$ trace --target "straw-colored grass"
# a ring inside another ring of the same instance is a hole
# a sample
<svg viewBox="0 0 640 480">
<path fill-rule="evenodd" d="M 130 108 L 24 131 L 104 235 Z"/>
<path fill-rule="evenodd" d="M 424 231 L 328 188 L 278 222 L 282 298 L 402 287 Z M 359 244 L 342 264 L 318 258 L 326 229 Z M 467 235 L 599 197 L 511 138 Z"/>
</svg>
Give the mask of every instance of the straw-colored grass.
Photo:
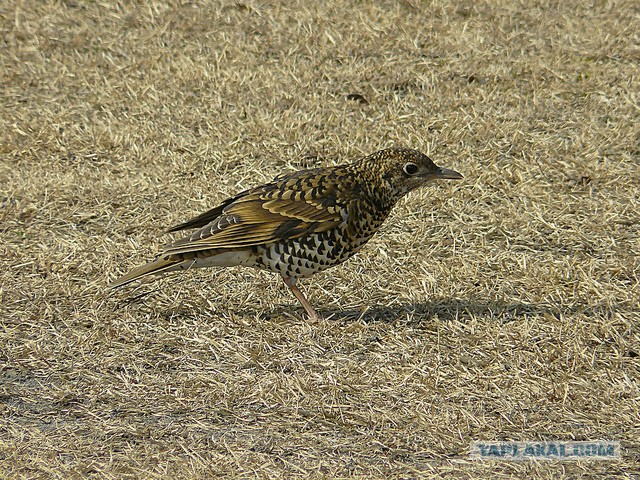
<svg viewBox="0 0 640 480">
<path fill-rule="evenodd" d="M 640 474 L 640 265 L 640 8 L 637 1 L 286 2 L 163 2 L 10 0 L 0 5 L 0 478 L 267 478 L 580 477 L 637 478 Z M 154 256 L 169 238 L 162 229 L 211 207 L 233 193 L 297 168 L 342 163 L 382 148 L 401 145 L 428 151 L 436 163 L 463 172 L 465 181 L 440 184 L 407 196 L 368 247 L 347 263 L 301 283 L 312 304 L 331 320 L 308 326 L 297 302 L 276 276 L 255 270 L 213 269 L 170 275 L 112 293 L 107 281 Z M 610 462 L 474 462 L 467 457 L 471 440 L 621 440 L 622 460 Z"/>
</svg>

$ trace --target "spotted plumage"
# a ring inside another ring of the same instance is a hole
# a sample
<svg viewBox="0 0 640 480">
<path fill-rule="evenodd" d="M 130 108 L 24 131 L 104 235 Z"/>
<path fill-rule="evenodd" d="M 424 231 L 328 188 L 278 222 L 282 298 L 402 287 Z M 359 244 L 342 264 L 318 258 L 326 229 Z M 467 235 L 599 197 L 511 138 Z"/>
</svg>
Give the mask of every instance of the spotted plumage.
<svg viewBox="0 0 640 480">
<path fill-rule="evenodd" d="M 276 177 L 272 182 L 240 193 L 226 200 L 216 207 L 186 222 L 170 228 L 169 232 L 196 229 L 193 233 L 167 246 L 157 259 L 132 271 L 115 281 L 111 286 L 118 287 L 148 274 L 212 266 L 249 266 L 279 273 L 303 306 L 313 322 L 319 317 L 296 285 L 298 279 L 307 277 L 344 261 L 361 249 L 380 227 L 397 201 L 410 191 L 436 179 L 461 179 L 461 175 L 453 170 L 437 167 L 430 158 L 416 150 L 396 148 L 376 152 L 351 164 L 305 170 Z"/>
</svg>

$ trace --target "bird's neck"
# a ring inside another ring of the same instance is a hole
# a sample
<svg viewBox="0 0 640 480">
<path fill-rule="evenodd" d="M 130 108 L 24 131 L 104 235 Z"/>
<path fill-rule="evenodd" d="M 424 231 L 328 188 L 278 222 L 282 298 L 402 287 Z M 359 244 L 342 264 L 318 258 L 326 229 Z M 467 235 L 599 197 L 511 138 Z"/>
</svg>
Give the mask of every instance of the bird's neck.
<svg viewBox="0 0 640 480">
<path fill-rule="evenodd" d="M 356 176 L 359 180 L 361 184 L 360 189 L 365 199 L 374 205 L 381 216 L 384 217 L 391 211 L 397 200 L 396 196 L 388 180 L 382 175 L 382 171 L 377 163 L 373 161 L 368 161 L 370 158 L 365 158 L 358 163 L 353 165 L 358 172 Z"/>
</svg>

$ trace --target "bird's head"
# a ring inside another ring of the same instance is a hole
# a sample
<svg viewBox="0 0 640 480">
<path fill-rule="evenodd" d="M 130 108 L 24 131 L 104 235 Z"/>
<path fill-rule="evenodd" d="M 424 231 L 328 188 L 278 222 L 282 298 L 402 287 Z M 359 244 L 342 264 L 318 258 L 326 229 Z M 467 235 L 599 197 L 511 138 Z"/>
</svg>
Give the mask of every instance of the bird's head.
<svg viewBox="0 0 640 480">
<path fill-rule="evenodd" d="M 426 155 L 416 150 L 403 148 L 392 148 L 374 153 L 369 158 L 378 170 L 375 174 L 392 189 L 393 195 L 398 198 L 413 190 L 434 180 L 443 179 L 463 179 L 462 175 L 454 170 L 439 167 Z"/>
</svg>

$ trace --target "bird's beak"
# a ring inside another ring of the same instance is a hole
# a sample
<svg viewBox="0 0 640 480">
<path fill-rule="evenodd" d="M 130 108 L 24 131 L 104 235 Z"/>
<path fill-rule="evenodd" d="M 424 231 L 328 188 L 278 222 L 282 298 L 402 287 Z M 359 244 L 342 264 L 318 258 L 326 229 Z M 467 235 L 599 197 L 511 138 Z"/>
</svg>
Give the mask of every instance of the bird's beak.
<svg viewBox="0 0 640 480">
<path fill-rule="evenodd" d="M 436 179 L 462 179 L 463 177 L 461 174 L 453 170 L 445 168 L 439 167 L 435 174 Z"/>
</svg>

